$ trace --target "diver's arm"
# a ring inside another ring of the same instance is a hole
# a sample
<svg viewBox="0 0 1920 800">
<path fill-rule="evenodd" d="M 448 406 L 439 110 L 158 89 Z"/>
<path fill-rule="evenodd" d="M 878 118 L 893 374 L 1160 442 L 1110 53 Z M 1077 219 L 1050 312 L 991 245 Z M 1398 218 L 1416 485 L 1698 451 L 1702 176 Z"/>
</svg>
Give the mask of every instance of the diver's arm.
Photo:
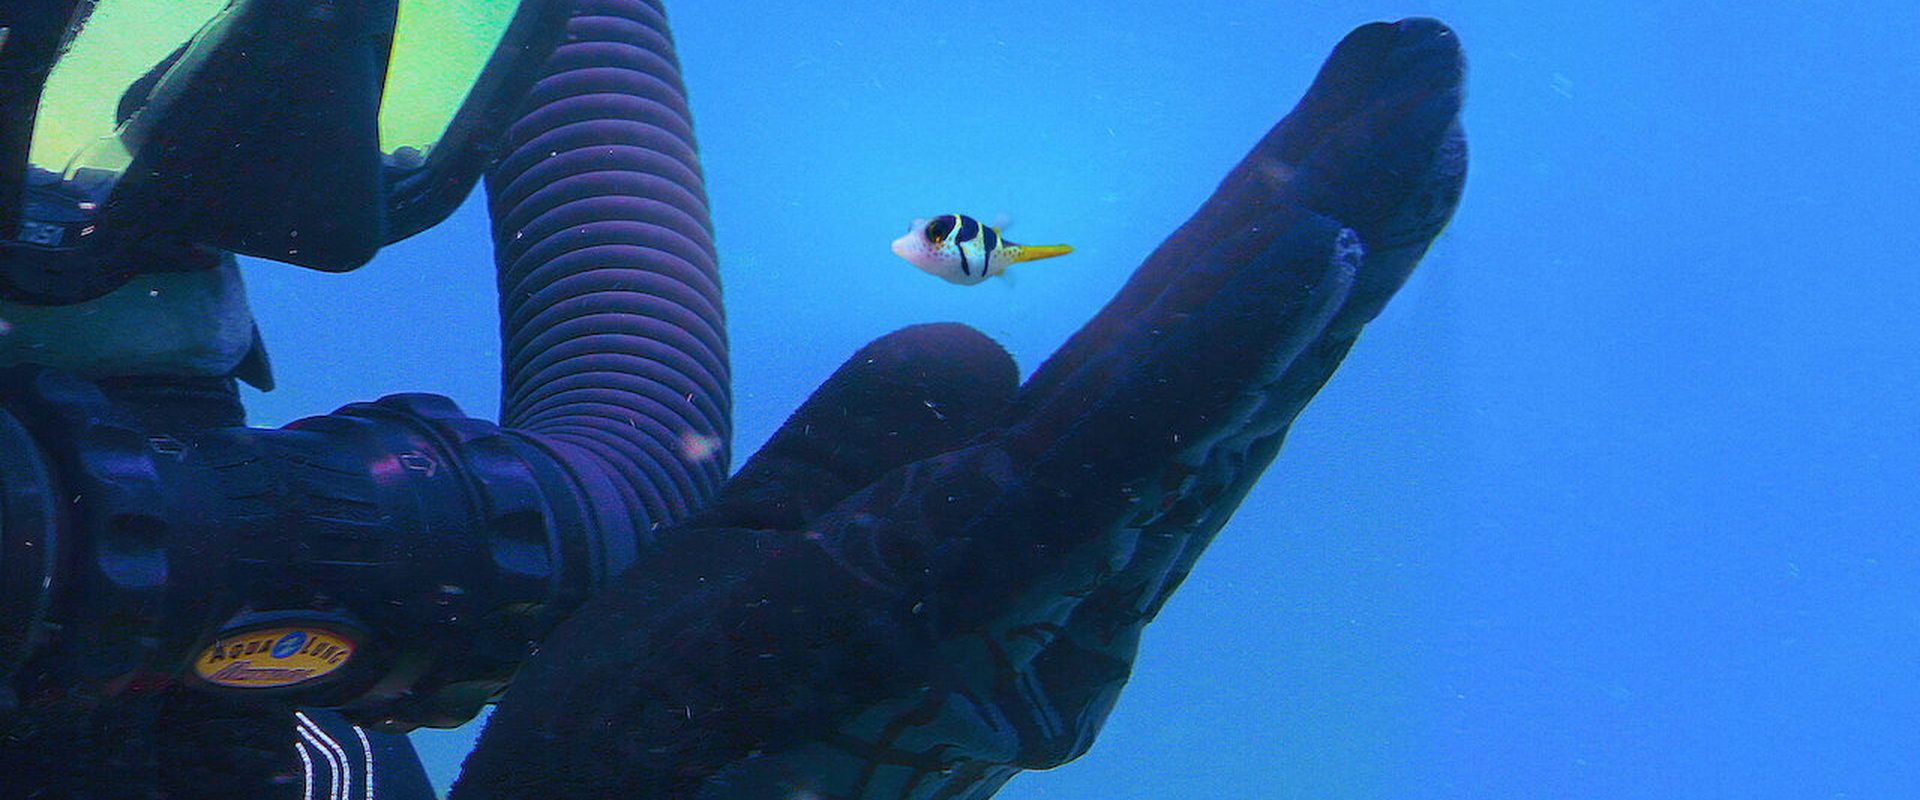
<svg viewBox="0 0 1920 800">
<path fill-rule="evenodd" d="M 879 340 L 843 366 L 724 490 L 710 512 L 660 535 L 652 569 L 632 571 L 560 626 L 521 675 L 468 762 L 454 797 L 985 798 L 1019 770 L 1057 765 L 1086 751 L 1127 678 L 1140 632 L 1277 451 L 1286 429 L 1414 265 L 1453 210 L 1464 177 L 1465 149 L 1457 123 L 1463 67 L 1451 32 L 1429 19 L 1363 26 L 1339 45 L 1306 98 L 1229 176 L 1210 201 L 1148 260 L 1116 299 L 1015 393 L 1009 359 L 976 333 L 948 325 L 910 329 Z"/>
</svg>

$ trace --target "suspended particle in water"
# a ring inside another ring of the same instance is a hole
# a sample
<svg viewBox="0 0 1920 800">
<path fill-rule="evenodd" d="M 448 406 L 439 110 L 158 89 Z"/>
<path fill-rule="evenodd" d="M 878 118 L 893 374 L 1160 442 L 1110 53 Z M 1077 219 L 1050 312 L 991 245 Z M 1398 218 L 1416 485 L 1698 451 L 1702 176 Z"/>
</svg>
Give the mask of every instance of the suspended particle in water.
<svg viewBox="0 0 1920 800">
<path fill-rule="evenodd" d="M 722 448 L 722 443 L 718 436 L 693 432 L 689 432 L 683 435 L 680 448 L 682 457 L 692 462 L 700 462 L 710 460 L 718 456 Z"/>
</svg>

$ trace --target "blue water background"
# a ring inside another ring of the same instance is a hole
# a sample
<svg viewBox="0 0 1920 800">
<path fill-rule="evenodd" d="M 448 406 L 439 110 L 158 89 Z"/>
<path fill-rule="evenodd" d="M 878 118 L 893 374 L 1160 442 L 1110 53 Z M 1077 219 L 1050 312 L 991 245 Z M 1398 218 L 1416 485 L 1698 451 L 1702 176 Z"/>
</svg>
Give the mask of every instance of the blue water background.
<svg viewBox="0 0 1920 800">
<path fill-rule="evenodd" d="M 1333 43 L 1357 23 L 1421 13 L 1442 17 L 1461 33 L 1471 60 L 1469 189 L 1452 228 L 1295 428 L 1286 449 L 1147 636 L 1134 679 L 1093 753 L 1063 769 L 1016 778 L 1005 800 L 1372 798 L 1920 798 L 1920 331 L 1914 235 L 1920 224 L 1920 6 L 1906 2 L 976 2 L 673 3 L 671 7 L 702 144 L 730 307 L 739 461 L 844 357 L 869 339 L 916 321 L 964 320 L 1002 341 L 1029 371 L 1097 308 L 1298 96 Z M 395 391 L 445 392 L 477 415 L 495 413 L 497 347 L 484 208 L 475 204 L 345 278 L 255 262 L 247 276 L 283 389 L 251 400 L 255 423 L 272 424 Z M 912 270 L 885 249 L 911 218 L 953 211 L 1012 215 L 1014 240 L 1075 245 L 1073 256 L 1017 267 L 1015 281 L 953 287 Z M 438 781 L 451 777 L 476 728 L 419 737 Z"/>
</svg>

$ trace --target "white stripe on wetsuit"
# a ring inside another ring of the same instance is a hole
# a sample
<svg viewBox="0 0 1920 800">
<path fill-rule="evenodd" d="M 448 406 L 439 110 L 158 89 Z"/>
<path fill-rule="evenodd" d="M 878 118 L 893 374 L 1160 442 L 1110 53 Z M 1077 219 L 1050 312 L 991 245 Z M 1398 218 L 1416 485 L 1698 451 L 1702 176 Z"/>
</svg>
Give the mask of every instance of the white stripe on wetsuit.
<svg viewBox="0 0 1920 800">
<path fill-rule="evenodd" d="M 361 746 L 365 759 L 364 773 L 365 779 L 365 791 L 364 800 L 375 800 L 374 785 L 374 757 L 365 730 L 358 725 L 354 725 L 353 728 Z"/>
<path fill-rule="evenodd" d="M 314 800 L 313 794 L 314 774 L 314 763 L 308 752 L 308 747 L 304 741 L 296 741 L 296 752 L 302 761 L 304 769 L 304 789 L 303 800 Z"/>
<path fill-rule="evenodd" d="M 328 800 L 354 800 L 353 761 L 340 741 L 302 712 L 296 712 L 297 730 L 301 738 L 296 747 L 305 768 L 305 800 L 314 800 L 315 777 L 313 773 L 314 763 L 308 751 L 312 749 L 320 752 L 329 767 L 328 786 Z M 374 788 L 374 755 L 364 728 L 351 726 L 359 743 L 364 766 L 362 767 L 363 789 L 362 800 L 374 800 L 376 794 Z"/>
<path fill-rule="evenodd" d="M 343 747 L 302 712 L 296 712 L 297 728 L 301 737 L 324 756 L 330 768 L 328 784 L 328 800 L 350 800 L 352 777 L 351 761 Z M 309 793 L 313 783 L 309 779 Z"/>
</svg>

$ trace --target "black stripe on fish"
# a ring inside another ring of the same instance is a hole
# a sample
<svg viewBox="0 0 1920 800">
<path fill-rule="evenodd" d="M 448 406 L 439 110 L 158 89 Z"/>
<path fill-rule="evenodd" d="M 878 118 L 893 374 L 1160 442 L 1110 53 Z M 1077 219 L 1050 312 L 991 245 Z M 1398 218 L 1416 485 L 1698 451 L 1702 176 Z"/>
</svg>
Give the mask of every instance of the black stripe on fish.
<svg viewBox="0 0 1920 800">
<path fill-rule="evenodd" d="M 981 234 L 982 240 L 984 248 L 989 254 L 999 246 L 1001 242 L 999 235 L 992 227 L 982 225 Z"/>
<path fill-rule="evenodd" d="M 971 241 L 979 235 L 982 227 L 978 221 L 970 217 L 962 215 L 955 215 L 959 220 L 959 231 L 955 238 L 955 242 L 966 242 Z"/>
<path fill-rule="evenodd" d="M 971 276 L 966 250 L 964 247 L 956 247 L 960 260 L 963 275 Z"/>
<path fill-rule="evenodd" d="M 958 215 L 944 215 L 929 222 L 924 231 L 925 238 L 931 243 L 937 244 L 943 241 L 953 230 L 959 218 Z"/>
</svg>

